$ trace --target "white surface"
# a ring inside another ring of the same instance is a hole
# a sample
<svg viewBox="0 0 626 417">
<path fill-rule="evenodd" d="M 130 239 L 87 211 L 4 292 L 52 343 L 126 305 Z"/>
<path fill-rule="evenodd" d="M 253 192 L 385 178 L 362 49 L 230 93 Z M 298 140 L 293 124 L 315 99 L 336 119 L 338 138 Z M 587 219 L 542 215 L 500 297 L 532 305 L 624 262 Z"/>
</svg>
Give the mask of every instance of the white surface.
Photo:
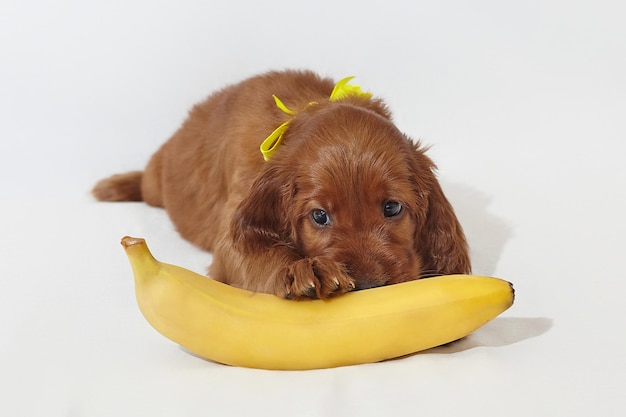
<svg viewBox="0 0 626 417">
<path fill-rule="evenodd" d="M 624 152 L 626 104 L 624 2 L 536 1 L 415 2 L 385 1 L 247 2 L 61 1 L 4 0 L 0 6 L 0 255 L 3 267 L 0 300 L 0 416 L 238 416 L 373 416 L 418 415 L 521 416 L 624 415 L 622 393 L 626 385 L 624 275 L 626 212 Z M 141 316 L 135 303 L 130 269 L 118 241 L 125 234 L 144 236 L 160 259 L 203 272 L 211 258 L 179 238 L 164 212 L 138 204 L 104 204 L 93 202 L 88 192 L 95 181 L 112 173 L 142 168 L 150 154 L 176 129 L 191 105 L 215 89 L 263 70 L 288 67 L 309 68 L 337 78 L 354 74 L 363 88 L 387 98 L 401 129 L 433 146 L 430 154 L 440 166 L 440 178 L 468 233 L 476 273 L 503 277 L 515 283 L 518 301 L 510 310 L 459 344 L 390 362 L 310 372 L 273 372 L 233 368 L 197 359 L 156 333 Z"/>
</svg>

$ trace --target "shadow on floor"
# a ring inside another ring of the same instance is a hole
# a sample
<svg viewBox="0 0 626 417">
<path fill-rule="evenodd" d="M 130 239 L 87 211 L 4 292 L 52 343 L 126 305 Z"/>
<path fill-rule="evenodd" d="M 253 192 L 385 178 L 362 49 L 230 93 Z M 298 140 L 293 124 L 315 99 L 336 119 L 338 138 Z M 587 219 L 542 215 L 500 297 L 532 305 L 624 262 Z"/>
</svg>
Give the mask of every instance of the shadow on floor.
<svg viewBox="0 0 626 417">
<path fill-rule="evenodd" d="M 534 318 L 510 317 L 498 317 L 465 338 L 437 347 L 425 351 L 422 353 L 430 353 L 445 354 L 461 352 L 478 347 L 497 347 L 510 345 L 539 336 L 549 331 L 553 325 L 553 320 L 549 318 L 538 317 Z"/>
</svg>

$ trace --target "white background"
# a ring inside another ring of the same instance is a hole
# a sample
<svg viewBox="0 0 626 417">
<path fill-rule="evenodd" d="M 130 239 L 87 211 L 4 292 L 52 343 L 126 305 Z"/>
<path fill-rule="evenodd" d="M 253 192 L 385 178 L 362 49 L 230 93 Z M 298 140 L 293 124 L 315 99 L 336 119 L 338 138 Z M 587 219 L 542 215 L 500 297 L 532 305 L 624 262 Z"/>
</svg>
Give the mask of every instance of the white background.
<svg viewBox="0 0 626 417">
<path fill-rule="evenodd" d="M 314 1 L 109 1 L 51 1 L 5 0 L 0 5 L 0 250 L 0 414 L 7 416 L 277 416 L 420 415 L 519 416 L 624 415 L 623 391 L 626 386 L 625 293 L 626 175 L 624 155 L 626 100 L 626 7 L 622 1 Z M 517 302 L 510 310 L 460 343 L 391 362 L 309 372 L 273 372 L 229 367 L 197 359 L 156 333 L 144 320 L 135 304 L 131 271 L 118 240 L 126 234 L 146 237 L 157 258 L 203 272 L 212 258 L 179 238 L 164 212 L 138 203 L 108 204 L 92 201 L 90 186 L 108 174 L 143 168 L 152 152 L 176 130 L 190 107 L 215 89 L 268 69 L 309 68 L 336 79 L 355 74 L 359 85 L 387 100 L 402 131 L 432 146 L 430 154 L 438 164 L 441 182 L 455 207 L 471 243 L 475 273 L 506 278 L 517 286 Z"/>
</svg>

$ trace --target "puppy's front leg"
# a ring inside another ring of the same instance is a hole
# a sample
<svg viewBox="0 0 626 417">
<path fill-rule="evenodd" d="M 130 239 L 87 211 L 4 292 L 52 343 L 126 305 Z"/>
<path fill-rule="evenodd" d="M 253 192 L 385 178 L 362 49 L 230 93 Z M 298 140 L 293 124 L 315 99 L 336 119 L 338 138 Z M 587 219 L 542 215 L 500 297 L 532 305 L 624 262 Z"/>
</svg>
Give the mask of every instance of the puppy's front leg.
<svg viewBox="0 0 626 417">
<path fill-rule="evenodd" d="M 355 286 L 354 282 L 350 276 L 348 276 L 343 265 L 332 260 L 321 257 L 316 257 L 312 258 L 303 258 L 295 261 L 288 265 L 285 272 L 280 272 L 277 278 L 274 293 L 279 296 L 292 299 L 313 298 L 326 298 L 353 290 Z"/>
<path fill-rule="evenodd" d="M 243 253 L 232 245 L 227 242 L 214 252 L 213 262 L 210 268 L 209 275 L 215 279 L 234 286 L 252 291 L 274 294 L 279 297 L 297 300 L 305 299 L 326 298 L 353 290 L 355 286 L 353 279 L 348 275 L 343 265 L 330 259 L 322 257 L 315 257 L 311 258 L 298 256 L 292 249 L 285 245 L 277 244 L 266 248 Z"/>
</svg>

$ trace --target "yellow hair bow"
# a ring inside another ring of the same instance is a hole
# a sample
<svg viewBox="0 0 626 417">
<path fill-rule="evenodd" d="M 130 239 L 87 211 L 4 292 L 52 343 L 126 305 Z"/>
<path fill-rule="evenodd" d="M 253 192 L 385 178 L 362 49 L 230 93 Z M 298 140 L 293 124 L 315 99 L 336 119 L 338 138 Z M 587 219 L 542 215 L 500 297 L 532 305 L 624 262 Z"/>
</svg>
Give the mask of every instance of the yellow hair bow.
<svg viewBox="0 0 626 417">
<path fill-rule="evenodd" d="M 343 79 L 338 82 L 331 93 L 330 97 L 330 101 L 336 101 L 349 96 L 355 96 L 363 98 L 368 99 L 372 97 L 372 93 L 367 92 L 363 92 L 359 85 L 348 85 L 347 83 L 354 78 L 354 76 L 350 76 Z"/>
<path fill-rule="evenodd" d="M 336 101 L 350 96 L 354 96 L 368 99 L 372 97 L 372 94 L 368 92 L 363 92 L 359 85 L 350 85 L 347 83 L 355 77 L 353 76 L 349 76 L 339 81 L 334 87 L 329 98 L 330 101 Z M 291 120 L 288 120 L 275 129 L 260 145 L 260 149 L 265 161 L 269 160 L 272 155 L 280 143 L 285 132 L 288 128 Z M 277 97 L 273 95 L 277 107 L 285 113 L 292 116 L 296 113 L 290 109 Z M 315 102 L 310 102 L 309 105 L 318 104 Z"/>
</svg>

